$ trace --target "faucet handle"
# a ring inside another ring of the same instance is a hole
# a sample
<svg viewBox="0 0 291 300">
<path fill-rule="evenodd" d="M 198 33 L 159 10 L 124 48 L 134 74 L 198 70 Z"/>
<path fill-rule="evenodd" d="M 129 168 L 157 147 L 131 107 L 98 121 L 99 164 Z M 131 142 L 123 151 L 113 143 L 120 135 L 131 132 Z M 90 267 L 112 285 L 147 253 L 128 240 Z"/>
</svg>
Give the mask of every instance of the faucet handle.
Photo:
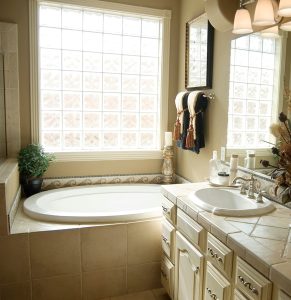
<svg viewBox="0 0 291 300">
<path fill-rule="evenodd" d="M 248 194 L 246 192 L 246 184 L 243 182 L 241 182 L 240 190 L 240 194 L 244 195 Z"/>
<path fill-rule="evenodd" d="M 259 190 L 258 194 L 256 198 L 256 202 L 259 203 L 263 203 L 264 202 L 263 199 L 263 194 L 267 192 L 263 190 Z"/>
</svg>

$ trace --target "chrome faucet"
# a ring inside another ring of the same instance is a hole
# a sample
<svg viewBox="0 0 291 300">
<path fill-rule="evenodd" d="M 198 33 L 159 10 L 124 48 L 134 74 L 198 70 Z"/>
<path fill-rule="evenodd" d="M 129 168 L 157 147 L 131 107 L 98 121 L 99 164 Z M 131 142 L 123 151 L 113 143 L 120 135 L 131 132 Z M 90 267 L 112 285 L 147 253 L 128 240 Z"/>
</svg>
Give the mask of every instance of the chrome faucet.
<svg viewBox="0 0 291 300">
<path fill-rule="evenodd" d="M 232 183 L 234 184 L 237 183 L 238 180 L 242 181 L 241 186 L 240 193 L 246 195 L 245 186 L 243 182 L 249 182 L 248 191 L 247 197 L 251 199 L 255 199 L 254 193 L 255 191 L 255 183 L 256 179 L 254 177 L 252 173 L 250 178 L 236 177 L 234 179 Z"/>
</svg>

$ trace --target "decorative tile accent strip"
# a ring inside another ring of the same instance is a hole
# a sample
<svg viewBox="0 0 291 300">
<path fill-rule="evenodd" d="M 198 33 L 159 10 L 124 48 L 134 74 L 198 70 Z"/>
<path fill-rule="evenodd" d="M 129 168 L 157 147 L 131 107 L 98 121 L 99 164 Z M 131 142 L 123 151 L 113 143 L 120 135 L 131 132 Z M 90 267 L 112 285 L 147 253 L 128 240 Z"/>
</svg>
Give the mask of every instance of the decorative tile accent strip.
<svg viewBox="0 0 291 300">
<path fill-rule="evenodd" d="M 8 213 L 9 227 L 11 230 L 12 226 L 12 225 L 14 221 L 17 211 L 21 196 L 21 187 L 19 187 L 19 188 L 16 195 L 11 208 L 9 214 Z"/>
<path fill-rule="evenodd" d="M 63 177 L 45 178 L 43 183 L 42 190 L 47 190 L 66 187 L 81 186 L 87 185 L 110 184 L 123 184 L 127 183 L 132 184 L 163 184 L 163 174 L 144 174 L 142 175 L 121 175 L 99 176 L 95 176 L 73 177 Z"/>
</svg>

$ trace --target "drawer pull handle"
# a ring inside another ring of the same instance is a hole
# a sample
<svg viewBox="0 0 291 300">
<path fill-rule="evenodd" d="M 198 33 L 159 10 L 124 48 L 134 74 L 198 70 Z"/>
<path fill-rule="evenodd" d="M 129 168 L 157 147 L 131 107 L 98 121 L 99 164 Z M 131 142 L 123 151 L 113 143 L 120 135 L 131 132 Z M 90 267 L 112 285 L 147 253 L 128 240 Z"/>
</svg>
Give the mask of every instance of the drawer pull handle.
<svg viewBox="0 0 291 300">
<path fill-rule="evenodd" d="M 198 273 L 200 269 L 199 266 L 197 266 L 193 265 L 188 252 L 187 250 L 183 249 L 184 250 L 179 250 L 181 251 L 181 255 L 184 256 L 186 256 L 192 267 L 192 271 L 193 270 L 195 274 L 199 274 Z"/>
<path fill-rule="evenodd" d="M 208 251 L 209 251 L 211 257 L 216 259 L 218 262 L 223 263 L 223 259 L 219 256 L 218 255 L 218 254 L 214 252 L 212 248 L 208 247 Z"/>
<path fill-rule="evenodd" d="M 167 246 L 170 246 L 170 242 L 168 240 L 165 236 L 162 236 L 162 241 L 163 239 L 164 243 L 166 243 Z"/>
<path fill-rule="evenodd" d="M 257 295 L 258 295 L 258 290 L 254 287 L 253 287 L 251 283 L 246 281 L 243 277 L 239 275 L 238 277 L 240 282 L 247 288 L 249 288 L 251 291 L 253 293 Z"/>
<path fill-rule="evenodd" d="M 166 279 L 164 280 L 167 280 L 167 276 L 165 272 L 162 270 L 161 271 L 162 276 Z"/>
<path fill-rule="evenodd" d="M 163 212 L 168 213 L 166 214 L 170 214 L 170 212 L 168 208 L 166 206 L 162 205 Z"/>
<path fill-rule="evenodd" d="M 206 289 L 211 298 L 213 298 L 215 300 L 219 300 L 217 296 L 215 295 L 217 294 L 212 293 L 211 289 L 210 289 L 207 287 Z"/>
</svg>

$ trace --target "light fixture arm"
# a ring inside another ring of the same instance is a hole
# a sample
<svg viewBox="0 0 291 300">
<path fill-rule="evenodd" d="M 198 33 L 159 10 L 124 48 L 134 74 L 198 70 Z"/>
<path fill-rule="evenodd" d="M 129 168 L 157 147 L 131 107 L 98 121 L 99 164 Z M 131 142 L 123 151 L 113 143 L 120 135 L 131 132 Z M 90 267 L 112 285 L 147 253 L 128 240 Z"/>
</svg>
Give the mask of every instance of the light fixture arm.
<svg viewBox="0 0 291 300">
<path fill-rule="evenodd" d="M 273 6 L 274 14 L 274 19 L 276 23 L 280 23 L 283 17 L 278 14 L 279 4 L 278 5 L 278 0 L 271 0 Z"/>
<path fill-rule="evenodd" d="M 250 4 L 252 4 L 256 2 L 256 0 L 240 0 L 240 8 Z"/>
</svg>

